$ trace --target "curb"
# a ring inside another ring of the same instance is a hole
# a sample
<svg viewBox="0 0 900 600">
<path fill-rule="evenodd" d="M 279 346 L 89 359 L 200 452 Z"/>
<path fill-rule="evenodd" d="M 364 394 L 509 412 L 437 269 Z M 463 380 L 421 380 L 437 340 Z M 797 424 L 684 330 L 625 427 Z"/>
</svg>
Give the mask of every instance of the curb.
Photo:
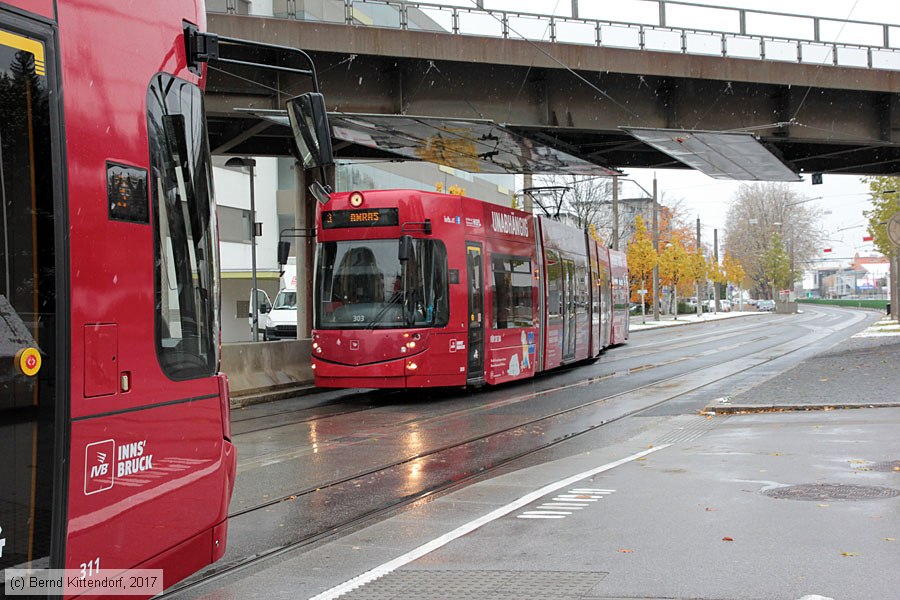
<svg viewBox="0 0 900 600">
<path fill-rule="evenodd" d="M 842 403 L 820 404 L 746 404 L 710 405 L 704 408 L 701 414 L 709 415 L 753 414 L 758 413 L 823 411 L 875 408 L 900 408 L 900 402 L 890 402 L 888 403 Z"/>
<path fill-rule="evenodd" d="M 231 409 L 236 409 L 245 408 L 254 405 L 296 397 L 316 393 L 323 390 L 311 384 L 298 384 L 287 387 L 271 390 L 242 394 L 230 397 L 230 405 Z"/>
</svg>

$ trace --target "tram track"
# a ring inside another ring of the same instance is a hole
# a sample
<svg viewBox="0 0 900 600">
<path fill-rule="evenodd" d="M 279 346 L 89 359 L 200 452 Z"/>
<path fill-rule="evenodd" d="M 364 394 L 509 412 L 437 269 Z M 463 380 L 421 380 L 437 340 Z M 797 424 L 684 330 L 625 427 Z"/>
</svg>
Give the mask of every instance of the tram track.
<svg viewBox="0 0 900 600">
<path fill-rule="evenodd" d="M 639 415 L 678 397 L 718 383 L 728 378 L 771 363 L 805 347 L 805 343 L 792 339 L 775 346 L 758 350 L 750 355 L 753 359 L 742 357 L 739 361 L 748 363 L 741 367 L 735 360 L 722 364 L 704 365 L 667 377 L 531 419 L 520 421 L 503 428 L 417 453 L 347 476 L 306 488 L 231 514 L 230 519 L 239 519 L 274 506 L 289 504 L 296 506 L 305 498 L 317 493 L 327 494 L 331 491 L 418 462 L 435 462 L 461 448 L 511 436 L 529 430 L 553 430 L 549 423 L 612 404 L 613 400 L 624 409 L 607 418 L 573 419 L 579 424 L 540 442 L 511 452 L 500 458 L 451 480 L 447 479 L 390 501 L 285 543 L 250 554 L 212 568 L 167 593 L 172 594 L 193 589 L 251 566 L 256 563 L 352 530 L 370 521 L 387 515 L 398 509 L 438 494 L 448 492 L 530 455 L 551 448 L 575 437 L 586 434 L 611 423 Z M 522 397 L 532 397 L 590 384 L 583 382 L 495 401 L 494 405 L 521 401 Z M 594 383 L 613 377 L 613 373 L 592 379 Z M 648 396 L 651 401 L 640 401 Z"/>
<path fill-rule="evenodd" d="M 332 418 L 373 409 L 373 403 L 361 406 L 330 412 L 326 409 L 344 406 L 351 406 L 353 399 L 363 399 L 370 400 L 387 398 L 400 392 L 394 390 L 373 390 L 369 392 L 362 392 L 340 397 L 315 406 L 270 412 L 265 414 L 240 418 L 231 420 L 234 437 L 295 425 L 321 419 Z M 280 418 L 283 422 L 250 429 L 243 429 L 242 425 L 249 422 L 271 420 Z M 297 415 L 304 414 L 298 418 L 283 420 L 286 415 Z"/>
</svg>

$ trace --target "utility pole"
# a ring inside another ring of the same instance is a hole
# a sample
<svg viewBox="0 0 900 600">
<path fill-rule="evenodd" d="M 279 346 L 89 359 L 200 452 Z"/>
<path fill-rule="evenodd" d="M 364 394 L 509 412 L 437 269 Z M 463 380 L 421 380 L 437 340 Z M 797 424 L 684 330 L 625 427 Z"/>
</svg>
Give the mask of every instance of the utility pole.
<svg viewBox="0 0 900 600">
<path fill-rule="evenodd" d="M 522 210 L 530 214 L 533 212 L 533 200 L 530 194 L 525 193 L 522 198 L 523 202 L 521 209 Z M 533 178 L 531 173 L 523 173 L 523 189 L 530 189 L 533 185 Z"/>
<path fill-rule="evenodd" d="M 697 277 L 697 311 L 698 317 L 702 317 L 704 299 L 701 294 L 701 278 Z M 701 225 L 700 218 L 697 216 L 696 225 L 696 236 L 697 252 L 701 253 Z M 703 282 L 705 285 L 705 280 Z"/>
<path fill-rule="evenodd" d="M 654 175 L 652 191 L 652 226 L 653 244 L 654 250 L 657 256 L 659 255 L 659 234 L 658 211 L 658 204 L 657 181 L 656 176 Z M 659 269 L 658 264 L 653 267 L 652 281 L 653 315 L 654 320 L 660 321 L 659 306 Z"/>
<path fill-rule="evenodd" d="M 714 246 L 713 253 L 716 271 L 718 277 L 719 266 L 718 243 L 717 229 L 714 229 L 713 233 L 714 241 Z M 720 309 L 719 300 L 719 289 L 718 282 L 714 281 L 714 304 L 716 313 Z"/>
</svg>

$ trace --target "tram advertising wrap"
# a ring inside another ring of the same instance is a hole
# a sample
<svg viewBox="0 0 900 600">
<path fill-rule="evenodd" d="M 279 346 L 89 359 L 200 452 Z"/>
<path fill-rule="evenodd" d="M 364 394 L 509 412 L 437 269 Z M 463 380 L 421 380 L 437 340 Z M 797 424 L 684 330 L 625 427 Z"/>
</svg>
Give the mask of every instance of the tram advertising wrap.
<svg viewBox="0 0 900 600">
<path fill-rule="evenodd" d="M 500 383 L 525 378 L 559 366 L 596 358 L 604 348 L 627 340 L 627 268 L 624 255 L 601 246 L 585 232 L 547 218 L 461 196 L 409 190 L 391 190 L 332 194 L 328 203 L 317 210 L 318 242 L 314 284 L 313 366 L 316 386 L 354 388 L 456 387 Z"/>
</svg>

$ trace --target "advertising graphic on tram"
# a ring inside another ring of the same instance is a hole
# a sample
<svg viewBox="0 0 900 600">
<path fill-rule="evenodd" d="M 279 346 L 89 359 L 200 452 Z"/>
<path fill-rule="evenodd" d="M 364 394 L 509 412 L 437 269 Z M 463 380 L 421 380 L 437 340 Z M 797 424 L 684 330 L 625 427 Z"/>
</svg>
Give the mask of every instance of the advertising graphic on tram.
<svg viewBox="0 0 900 600">
<path fill-rule="evenodd" d="M 318 243 L 314 287 L 313 365 L 316 385 L 324 387 L 388 387 L 392 388 L 494 384 L 530 377 L 541 371 L 596 357 L 608 345 L 624 342 L 627 336 L 626 311 L 617 300 L 616 282 L 628 280 L 624 254 L 610 252 L 580 230 L 543 217 L 465 197 L 412 190 L 389 190 L 332 194 L 328 203 L 318 209 Z"/>
</svg>

